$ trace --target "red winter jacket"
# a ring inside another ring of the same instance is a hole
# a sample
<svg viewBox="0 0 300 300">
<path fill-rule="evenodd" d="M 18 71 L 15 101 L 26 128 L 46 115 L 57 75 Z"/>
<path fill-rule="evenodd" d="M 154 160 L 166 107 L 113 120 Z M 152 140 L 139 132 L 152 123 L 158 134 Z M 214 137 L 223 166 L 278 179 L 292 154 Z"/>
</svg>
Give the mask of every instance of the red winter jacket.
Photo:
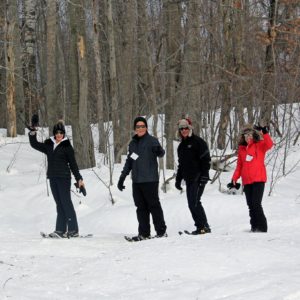
<svg viewBox="0 0 300 300">
<path fill-rule="evenodd" d="M 273 142 L 271 138 L 268 133 L 263 135 L 263 140 L 256 142 L 251 142 L 246 146 L 241 145 L 238 149 L 238 155 L 237 166 L 233 175 L 232 180 L 236 182 L 241 176 L 243 185 L 251 184 L 255 182 L 266 182 L 267 180 L 266 170 L 264 162 L 265 157 L 265 153 L 273 147 Z"/>
</svg>

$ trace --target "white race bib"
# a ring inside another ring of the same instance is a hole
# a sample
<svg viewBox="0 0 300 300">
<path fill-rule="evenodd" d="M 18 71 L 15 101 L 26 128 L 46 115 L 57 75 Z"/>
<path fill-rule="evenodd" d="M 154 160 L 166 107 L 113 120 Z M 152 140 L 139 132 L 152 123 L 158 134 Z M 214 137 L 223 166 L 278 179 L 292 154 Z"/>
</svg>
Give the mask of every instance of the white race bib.
<svg viewBox="0 0 300 300">
<path fill-rule="evenodd" d="M 252 161 L 253 157 L 253 156 L 247 154 L 246 157 L 246 161 L 248 162 Z"/>
<path fill-rule="evenodd" d="M 134 160 L 136 160 L 139 156 L 135 153 L 133 152 L 130 157 Z"/>
</svg>

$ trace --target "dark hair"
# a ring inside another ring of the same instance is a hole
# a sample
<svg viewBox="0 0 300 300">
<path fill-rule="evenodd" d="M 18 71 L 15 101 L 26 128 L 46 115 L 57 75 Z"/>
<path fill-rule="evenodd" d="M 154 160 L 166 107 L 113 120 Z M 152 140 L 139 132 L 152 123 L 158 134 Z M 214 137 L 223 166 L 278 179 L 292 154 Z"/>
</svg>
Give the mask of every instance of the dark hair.
<svg viewBox="0 0 300 300">
<path fill-rule="evenodd" d="M 137 123 L 139 122 L 143 122 L 145 125 L 147 129 L 148 127 L 147 121 L 144 117 L 138 116 L 140 117 L 136 117 L 134 120 L 134 130 L 135 128 Z"/>
<path fill-rule="evenodd" d="M 64 136 L 66 131 L 65 132 L 65 128 L 64 123 L 61 121 L 58 122 L 58 123 L 54 125 L 53 130 L 53 135 L 54 135 L 59 131 L 63 132 Z"/>
<path fill-rule="evenodd" d="M 245 138 L 245 134 L 250 133 L 252 134 L 254 143 L 256 143 L 262 140 L 261 134 L 256 130 L 251 127 L 245 127 L 241 132 L 239 137 L 238 144 L 239 145 L 247 146 L 247 143 Z"/>
</svg>

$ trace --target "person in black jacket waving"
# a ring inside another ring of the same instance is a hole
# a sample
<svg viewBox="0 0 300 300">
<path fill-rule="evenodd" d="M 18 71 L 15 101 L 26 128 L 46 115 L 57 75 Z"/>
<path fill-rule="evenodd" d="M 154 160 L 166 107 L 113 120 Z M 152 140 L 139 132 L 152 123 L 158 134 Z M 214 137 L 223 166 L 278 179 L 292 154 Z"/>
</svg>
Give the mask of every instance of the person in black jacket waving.
<svg viewBox="0 0 300 300">
<path fill-rule="evenodd" d="M 158 190 L 159 179 L 157 157 L 163 157 L 165 153 L 158 140 L 147 132 L 147 122 L 145 118 L 141 117 L 137 117 L 134 121 L 134 127 L 135 133 L 129 145 L 127 158 L 118 183 L 118 188 L 121 192 L 125 188 L 124 183 L 126 177 L 131 171 L 132 177 L 132 189 L 134 201 L 137 208 L 136 212 L 139 225 L 138 230 L 138 235 L 132 238 L 133 241 L 138 241 L 150 238 L 150 215 L 151 213 L 154 225 L 157 234 L 156 237 L 162 237 L 167 236 L 163 212 L 159 199 Z"/>
<path fill-rule="evenodd" d="M 77 182 L 79 187 L 84 186 L 83 180 L 78 168 L 77 162 L 76 162 L 73 148 L 69 140 L 65 135 L 65 127 L 63 122 L 59 121 L 53 128 L 53 136 L 48 139 L 43 143 L 37 141 L 35 127 L 30 131 L 29 136 L 30 145 L 35 149 L 45 154 L 46 154 L 48 162 L 47 177 L 49 180 L 51 189 L 56 205 L 57 211 L 56 228 L 54 232 L 50 234 L 50 237 L 79 237 L 79 232 L 76 214 L 71 198 L 70 192 L 71 184 L 71 170 Z"/>
<path fill-rule="evenodd" d="M 193 133 L 193 128 L 189 119 L 181 119 L 178 124 L 178 136 L 181 141 L 177 149 L 178 155 L 178 168 L 176 178 L 175 187 L 180 190 L 182 190 L 181 183 L 184 178 L 186 185 L 186 189 L 188 205 L 197 229 L 191 233 L 194 234 L 203 234 L 211 232 L 204 209 L 200 200 L 206 184 L 209 180 L 210 158 L 209 148 L 204 140 Z"/>
</svg>

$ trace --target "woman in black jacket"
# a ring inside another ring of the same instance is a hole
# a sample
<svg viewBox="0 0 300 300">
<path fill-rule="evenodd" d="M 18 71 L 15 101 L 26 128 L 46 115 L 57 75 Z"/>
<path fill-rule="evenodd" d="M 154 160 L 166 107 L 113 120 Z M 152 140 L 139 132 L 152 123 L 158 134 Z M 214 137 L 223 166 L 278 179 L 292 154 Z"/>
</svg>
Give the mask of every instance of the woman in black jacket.
<svg viewBox="0 0 300 300">
<path fill-rule="evenodd" d="M 73 148 L 69 140 L 65 135 L 65 128 L 63 122 L 59 121 L 53 128 L 53 136 L 48 139 L 43 143 L 37 141 L 36 133 L 35 129 L 30 131 L 29 136 L 30 145 L 35 149 L 45 154 L 46 154 L 48 162 L 47 177 L 49 180 L 52 193 L 56 204 L 57 212 L 56 227 L 54 232 L 50 234 L 50 237 L 78 237 L 79 233 L 77 219 L 70 193 L 71 185 L 71 170 L 77 182 L 79 187 L 84 186 L 84 184 L 76 162 Z"/>
</svg>

